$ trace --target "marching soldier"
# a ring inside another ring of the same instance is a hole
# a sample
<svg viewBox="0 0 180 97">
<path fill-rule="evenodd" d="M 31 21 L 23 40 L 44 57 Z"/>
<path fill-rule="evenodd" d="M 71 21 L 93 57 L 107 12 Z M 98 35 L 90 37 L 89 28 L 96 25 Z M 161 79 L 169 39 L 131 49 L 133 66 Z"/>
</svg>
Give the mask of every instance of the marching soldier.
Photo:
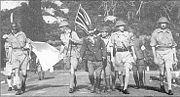
<svg viewBox="0 0 180 97">
<path fill-rule="evenodd" d="M 28 56 L 27 48 L 25 48 L 26 43 L 28 42 L 26 37 L 25 33 L 21 31 L 21 25 L 18 23 L 12 23 L 12 33 L 11 37 L 9 37 L 10 49 L 11 49 L 9 53 L 10 53 L 10 64 L 12 64 L 12 69 L 15 70 L 15 83 L 17 87 L 17 90 L 16 95 L 19 95 L 25 92 L 25 88 L 26 86 L 25 84 L 27 76 L 27 72 L 26 72 L 29 59 Z"/>
<path fill-rule="evenodd" d="M 144 85 L 143 79 L 143 75 L 146 75 L 142 73 L 144 72 L 143 71 L 145 70 L 145 61 L 147 58 L 145 51 L 145 47 L 144 46 L 146 37 L 147 39 L 150 37 L 147 37 L 143 36 L 145 37 L 140 36 L 140 33 L 138 32 L 137 31 L 136 36 L 134 40 L 134 47 L 135 53 L 137 57 L 136 64 L 133 65 L 133 76 L 135 81 L 136 87 L 137 88 L 142 88 Z"/>
<path fill-rule="evenodd" d="M 133 42 L 133 34 L 125 30 L 126 23 L 124 21 L 120 20 L 118 20 L 115 25 L 115 27 L 116 27 L 118 31 L 113 33 L 112 32 L 111 41 L 113 45 L 113 50 L 111 50 L 111 56 L 115 56 L 111 58 L 114 66 L 115 67 L 115 71 L 118 71 L 120 75 L 121 73 L 123 76 L 123 86 L 124 84 L 122 92 L 125 94 L 129 94 L 128 90 L 127 89 L 130 74 L 129 73 L 132 68 L 132 62 L 133 64 L 135 59 L 136 61 L 136 56 L 134 51 Z M 132 56 L 130 51 L 132 50 L 132 52 L 133 56 Z"/>
<path fill-rule="evenodd" d="M 59 25 L 61 31 L 63 32 L 60 37 L 61 42 L 62 40 L 63 48 L 64 48 L 61 52 L 65 54 L 65 55 L 69 57 L 68 58 L 69 63 L 68 66 L 70 63 L 70 78 L 69 93 L 73 93 L 75 90 L 77 82 L 76 77 L 75 71 L 77 71 L 78 60 L 78 56 L 79 54 L 77 44 L 81 42 L 81 41 L 76 32 L 71 30 L 69 27 L 69 26 L 68 22 L 64 21 Z"/>
<path fill-rule="evenodd" d="M 3 39 L 5 39 L 5 44 L 4 44 L 6 59 L 6 63 L 5 74 L 7 77 L 7 81 L 8 87 L 9 85 L 8 91 L 12 91 L 13 87 L 12 83 L 13 84 L 12 82 L 13 80 L 12 72 L 13 74 L 12 68 L 12 64 L 10 64 L 10 53 L 9 53 L 11 49 L 10 50 L 10 45 L 8 41 L 8 37 L 9 37 L 13 34 L 9 33 L 11 34 L 7 34 L 3 35 Z"/>
<path fill-rule="evenodd" d="M 100 30 L 101 32 L 101 36 L 103 41 L 104 41 L 107 51 L 106 61 L 105 62 L 107 63 L 103 63 L 106 65 L 105 70 L 105 81 L 106 79 L 105 83 L 106 81 L 106 86 L 105 91 L 108 91 L 109 92 L 111 87 L 113 90 L 115 88 L 115 84 L 114 82 L 112 86 L 110 82 L 111 80 L 110 79 L 111 77 L 113 81 L 115 79 L 114 76 L 115 78 L 114 72 L 114 68 L 111 61 L 111 56 L 112 58 L 111 53 L 111 46 L 112 48 L 111 37 L 110 39 L 111 35 L 110 28 L 111 27 L 105 26 Z M 114 85 L 114 88 L 113 87 Z"/>
<path fill-rule="evenodd" d="M 102 62 L 105 60 L 106 56 L 106 50 L 104 41 L 102 40 L 100 36 L 97 36 L 98 32 L 97 30 L 90 33 L 89 32 L 89 36 L 83 39 L 83 43 L 80 51 L 80 60 L 84 59 L 87 60 L 88 71 L 89 73 L 89 78 L 91 85 L 91 92 L 93 93 L 97 92 L 95 93 L 100 93 L 100 89 L 101 75 L 102 72 L 104 67 L 103 66 Z M 95 72 L 95 77 L 94 75 Z"/>
<path fill-rule="evenodd" d="M 154 32 L 152 34 L 150 46 L 151 44 L 154 58 L 154 63 L 158 65 L 159 66 L 160 74 L 160 78 L 161 82 L 160 84 L 161 92 L 162 92 L 166 93 L 165 88 L 163 84 L 163 82 L 165 74 L 165 70 L 166 70 L 167 76 L 168 86 L 168 90 L 167 94 L 172 95 L 173 95 L 171 84 L 172 76 L 171 71 L 172 73 L 173 67 L 172 65 L 177 62 L 176 52 L 175 48 L 176 44 L 173 38 L 171 30 L 167 27 L 170 22 L 168 21 L 166 17 L 162 17 L 158 20 L 157 24 L 158 23 L 160 27 L 154 30 Z"/>
</svg>

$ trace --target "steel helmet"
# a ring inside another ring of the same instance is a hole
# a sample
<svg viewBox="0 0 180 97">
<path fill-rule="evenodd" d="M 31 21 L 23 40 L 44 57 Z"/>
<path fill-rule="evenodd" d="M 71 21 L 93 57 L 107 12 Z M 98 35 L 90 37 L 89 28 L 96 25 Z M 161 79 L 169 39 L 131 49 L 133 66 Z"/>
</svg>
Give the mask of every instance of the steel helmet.
<svg viewBox="0 0 180 97">
<path fill-rule="evenodd" d="M 123 26 L 127 24 L 123 21 L 122 20 L 118 20 L 115 25 L 115 27 L 119 26 Z"/>
<path fill-rule="evenodd" d="M 168 19 L 166 17 L 163 17 L 159 18 L 159 19 L 157 23 L 170 23 Z"/>
<path fill-rule="evenodd" d="M 60 21 L 59 27 L 69 26 L 69 23 L 66 21 L 62 21 L 61 23 Z"/>
</svg>

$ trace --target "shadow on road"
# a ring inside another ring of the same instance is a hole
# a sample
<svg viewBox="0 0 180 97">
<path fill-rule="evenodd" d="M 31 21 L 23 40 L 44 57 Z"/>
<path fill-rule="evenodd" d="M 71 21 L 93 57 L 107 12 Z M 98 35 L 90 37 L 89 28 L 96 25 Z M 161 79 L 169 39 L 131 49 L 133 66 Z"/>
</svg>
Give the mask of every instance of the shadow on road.
<svg viewBox="0 0 180 97">
<path fill-rule="evenodd" d="M 44 84 L 39 86 L 37 85 L 31 85 L 27 86 L 27 91 L 34 91 L 43 89 L 47 88 L 56 87 L 60 87 L 69 86 L 67 85 L 52 85 L 48 84 Z"/>
<path fill-rule="evenodd" d="M 157 91 L 157 92 L 161 92 L 160 88 L 159 87 L 155 87 L 146 85 L 140 89 L 150 90 Z M 134 88 L 136 88 L 136 85 L 131 85 L 133 84 L 129 85 L 129 87 Z"/>
<path fill-rule="evenodd" d="M 89 88 L 88 87 L 88 85 L 77 85 L 77 89 Z"/>
</svg>

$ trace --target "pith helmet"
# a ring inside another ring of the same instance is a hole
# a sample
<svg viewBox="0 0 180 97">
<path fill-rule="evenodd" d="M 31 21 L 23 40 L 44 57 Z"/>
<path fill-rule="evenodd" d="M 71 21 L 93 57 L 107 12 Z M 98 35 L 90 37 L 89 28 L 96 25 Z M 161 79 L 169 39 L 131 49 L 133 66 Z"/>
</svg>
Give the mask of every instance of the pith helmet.
<svg viewBox="0 0 180 97">
<path fill-rule="evenodd" d="M 170 23 L 168 19 L 166 17 L 163 17 L 159 18 L 160 19 L 156 22 L 159 23 Z"/>
<path fill-rule="evenodd" d="M 69 23 L 66 21 L 62 21 L 59 25 L 59 27 L 69 26 Z"/>
<path fill-rule="evenodd" d="M 118 20 L 115 25 L 115 27 L 119 26 L 123 26 L 127 24 L 123 21 L 122 20 Z"/>
</svg>

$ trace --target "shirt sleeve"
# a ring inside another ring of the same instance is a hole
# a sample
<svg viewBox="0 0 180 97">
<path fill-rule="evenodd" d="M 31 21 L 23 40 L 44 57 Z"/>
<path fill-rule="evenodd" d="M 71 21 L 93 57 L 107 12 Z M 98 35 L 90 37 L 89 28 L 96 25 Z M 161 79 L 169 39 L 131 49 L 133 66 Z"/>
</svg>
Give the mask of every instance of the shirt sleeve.
<svg viewBox="0 0 180 97">
<path fill-rule="evenodd" d="M 83 58 L 84 58 L 86 49 L 86 42 L 85 38 L 83 38 L 83 42 L 81 47 L 80 50 L 80 57 Z"/>
<path fill-rule="evenodd" d="M 150 45 L 151 46 L 153 47 L 157 45 L 156 36 L 156 29 L 152 34 L 151 38 Z"/>
<path fill-rule="evenodd" d="M 129 33 L 130 39 L 130 46 L 134 46 L 135 36 L 134 37 L 133 33 Z"/>
<path fill-rule="evenodd" d="M 80 43 L 81 41 L 81 40 L 77 34 L 76 32 L 72 31 L 72 41 L 76 43 Z"/>
<path fill-rule="evenodd" d="M 114 46 L 115 40 L 115 39 L 114 35 L 115 37 L 114 33 L 113 33 L 110 38 L 111 45 Z"/>
<path fill-rule="evenodd" d="M 176 42 L 175 42 L 171 32 L 170 33 L 171 40 L 172 42 L 172 46 L 175 47 L 177 46 Z"/>
</svg>

